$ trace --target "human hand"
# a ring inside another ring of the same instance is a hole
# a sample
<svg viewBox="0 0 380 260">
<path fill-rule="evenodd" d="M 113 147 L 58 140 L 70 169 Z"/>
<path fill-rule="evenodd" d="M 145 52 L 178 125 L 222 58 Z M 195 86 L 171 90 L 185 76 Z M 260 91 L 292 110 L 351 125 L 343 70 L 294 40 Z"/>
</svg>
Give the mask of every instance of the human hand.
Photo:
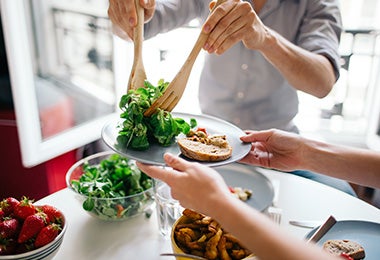
<svg viewBox="0 0 380 260">
<path fill-rule="evenodd" d="M 266 35 L 268 34 L 268 29 L 261 21 L 250 3 L 239 0 L 229 0 L 217 7 L 210 15 L 203 26 L 203 32 L 209 34 L 208 40 L 203 48 L 210 53 L 222 54 L 236 43 L 242 41 L 245 46 L 250 49 L 261 49 L 265 44 Z M 214 6 L 215 0 L 209 4 L 211 9 Z"/>
<path fill-rule="evenodd" d="M 167 183 L 171 188 L 172 197 L 180 201 L 181 205 L 186 208 L 190 208 L 194 210 L 208 215 L 212 214 L 212 207 L 218 207 L 216 201 L 223 201 L 225 197 L 232 196 L 227 185 L 221 175 L 209 167 L 196 163 L 190 162 L 170 154 L 166 153 L 164 156 L 165 163 L 171 168 L 165 167 L 167 168 L 140 163 L 142 162 L 137 162 L 137 166 L 145 173 L 153 178 L 159 179 Z"/>
<path fill-rule="evenodd" d="M 137 24 L 137 15 L 135 5 L 135 0 L 109 0 L 108 15 L 112 23 L 113 33 L 123 39 L 133 39 L 133 34 L 134 28 Z M 144 18 L 145 22 L 149 21 L 153 16 L 155 8 L 155 0 L 137 0 L 143 9 L 144 7 Z"/>
<path fill-rule="evenodd" d="M 285 171 L 300 169 L 303 158 L 302 157 L 305 142 L 303 138 L 296 134 L 274 129 L 261 131 L 246 131 L 247 135 L 240 138 L 243 142 L 251 142 L 252 146 L 251 151 L 240 162 L 253 165 Z"/>
</svg>

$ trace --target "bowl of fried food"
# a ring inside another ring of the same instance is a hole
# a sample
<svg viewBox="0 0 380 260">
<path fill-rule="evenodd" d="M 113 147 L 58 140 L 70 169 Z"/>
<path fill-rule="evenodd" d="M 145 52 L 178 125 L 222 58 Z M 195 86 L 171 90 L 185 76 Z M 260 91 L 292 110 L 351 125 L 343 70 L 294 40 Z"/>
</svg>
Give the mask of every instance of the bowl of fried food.
<svg viewBox="0 0 380 260">
<path fill-rule="evenodd" d="M 83 209 L 92 216 L 105 221 L 122 221 L 145 213 L 151 206 L 154 202 L 154 195 L 152 185 L 152 179 L 144 173 L 139 170 L 134 161 L 111 151 L 106 151 L 91 155 L 75 163 L 68 171 L 66 175 L 66 183 L 69 189 L 74 192 L 81 204 Z"/>
<path fill-rule="evenodd" d="M 237 238 L 223 229 L 217 221 L 207 216 L 189 209 L 184 209 L 181 217 L 173 224 L 171 235 L 171 241 L 173 252 L 177 254 L 188 254 L 193 255 L 207 259 L 238 259 L 251 260 L 255 259 L 255 256 L 239 242 Z M 184 260 L 189 258 L 185 258 L 177 257 L 177 259 Z"/>
</svg>

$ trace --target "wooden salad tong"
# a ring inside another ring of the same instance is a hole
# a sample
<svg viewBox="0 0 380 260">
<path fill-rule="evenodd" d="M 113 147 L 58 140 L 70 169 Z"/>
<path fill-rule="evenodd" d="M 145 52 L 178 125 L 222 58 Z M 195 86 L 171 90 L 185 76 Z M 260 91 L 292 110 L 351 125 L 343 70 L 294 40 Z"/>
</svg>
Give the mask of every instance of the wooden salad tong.
<svg viewBox="0 0 380 260">
<path fill-rule="evenodd" d="M 137 16 L 137 24 L 134 30 L 134 35 L 133 39 L 134 45 L 134 58 L 128 84 L 128 89 L 136 89 L 144 86 L 144 82 L 147 78 L 145 70 L 143 63 L 142 55 L 142 51 L 144 32 L 144 9 L 140 6 L 139 0 L 135 0 L 135 4 Z"/>
<path fill-rule="evenodd" d="M 145 111 L 144 116 L 151 116 L 155 112 L 158 107 L 166 111 L 172 111 L 179 101 L 182 96 L 185 89 L 193 66 L 200 51 L 206 42 L 209 35 L 201 32 L 194 46 L 187 59 L 177 74 L 174 78 L 169 84 L 163 95 L 161 96 Z M 215 8 L 227 0 L 218 0 L 215 4 L 210 13 L 212 13 Z"/>
</svg>

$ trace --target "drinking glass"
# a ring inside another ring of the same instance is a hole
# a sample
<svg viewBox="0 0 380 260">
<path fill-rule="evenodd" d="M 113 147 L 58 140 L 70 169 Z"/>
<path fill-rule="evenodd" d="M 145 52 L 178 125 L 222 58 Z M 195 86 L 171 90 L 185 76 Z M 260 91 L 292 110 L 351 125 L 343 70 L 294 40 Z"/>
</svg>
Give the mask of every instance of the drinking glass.
<svg viewBox="0 0 380 260">
<path fill-rule="evenodd" d="M 154 179 L 154 188 L 156 207 L 158 223 L 159 231 L 162 236 L 169 238 L 170 236 L 171 230 L 174 223 L 182 214 L 183 209 L 180 205 L 178 201 L 172 198 L 170 188 L 166 183 L 160 180 Z"/>
</svg>

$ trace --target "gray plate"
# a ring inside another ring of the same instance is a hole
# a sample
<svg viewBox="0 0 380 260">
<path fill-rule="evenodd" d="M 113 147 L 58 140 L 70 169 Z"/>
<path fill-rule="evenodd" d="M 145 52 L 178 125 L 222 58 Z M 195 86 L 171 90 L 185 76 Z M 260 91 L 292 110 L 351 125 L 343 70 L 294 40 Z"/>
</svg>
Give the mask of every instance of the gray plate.
<svg viewBox="0 0 380 260">
<path fill-rule="evenodd" d="M 321 239 L 316 245 L 322 246 L 325 241 L 332 239 L 346 239 L 354 241 L 360 244 L 364 247 L 366 255 L 364 259 L 367 260 L 378 260 L 380 256 L 380 223 L 371 222 L 355 220 L 348 220 L 344 221 L 338 221 Z M 305 237 L 308 238 L 316 231 L 318 227 L 309 232 L 310 233 Z"/>
<path fill-rule="evenodd" d="M 218 166 L 228 164 L 242 159 L 250 150 L 252 144 L 241 142 L 239 138 L 246 133 L 236 126 L 225 121 L 208 115 L 194 115 L 183 113 L 174 113 L 173 111 L 172 116 L 182 118 L 187 122 L 192 118 L 196 119 L 199 127 L 204 127 L 209 134 L 225 134 L 229 143 L 233 147 L 232 156 L 226 160 L 218 162 L 199 162 L 209 166 Z M 117 144 L 117 138 L 119 130 L 117 126 L 123 120 L 119 118 L 117 118 L 107 123 L 102 130 L 102 138 L 107 145 L 116 152 L 122 155 L 135 160 L 150 164 L 161 165 L 165 165 L 163 158 L 164 153 L 168 152 L 182 157 L 189 160 L 181 155 L 178 145 L 175 143 L 167 147 L 164 147 L 157 144 L 151 144 L 147 150 L 143 151 L 139 151 L 119 148 Z"/>
<path fill-rule="evenodd" d="M 253 193 L 252 197 L 246 201 L 249 205 L 258 210 L 263 211 L 270 206 L 273 200 L 274 196 L 274 190 L 272 184 L 268 178 L 261 173 L 258 172 L 255 167 L 239 163 L 233 163 L 228 165 L 217 167 L 215 168 L 223 177 L 228 185 L 232 187 L 239 187 L 244 188 L 251 189 Z"/>
</svg>

